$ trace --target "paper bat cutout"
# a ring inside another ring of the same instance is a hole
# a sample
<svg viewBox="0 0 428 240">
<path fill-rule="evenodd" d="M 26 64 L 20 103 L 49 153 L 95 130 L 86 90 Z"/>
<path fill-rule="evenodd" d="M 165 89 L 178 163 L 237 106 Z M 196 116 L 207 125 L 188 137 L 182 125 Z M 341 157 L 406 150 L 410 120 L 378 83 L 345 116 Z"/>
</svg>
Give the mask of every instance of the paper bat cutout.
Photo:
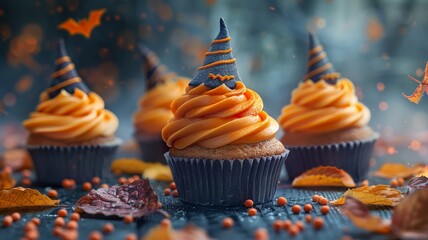
<svg viewBox="0 0 428 240">
<path fill-rule="evenodd" d="M 408 96 L 403 93 L 401 94 L 410 101 L 416 104 L 418 104 L 423 95 L 424 92 L 428 94 L 428 61 L 425 68 L 425 73 L 423 81 L 420 81 L 409 75 L 408 77 L 419 84 L 417 88 L 415 90 L 412 95 Z"/>
<path fill-rule="evenodd" d="M 98 10 L 94 10 L 90 11 L 88 19 L 80 19 L 77 23 L 74 19 L 70 18 L 68 19 L 64 22 L 58 25 L 58 28 L 61 29 L 65 30 L 71 35 L 73 35 L 80 34 L 89 39 L 91 35 L 91 33 L 93 29 L 101 24 L 101 18 L 103 14 L 104 14 L 106 10 L 104 9 L 100 9 Z"/>
</svg>

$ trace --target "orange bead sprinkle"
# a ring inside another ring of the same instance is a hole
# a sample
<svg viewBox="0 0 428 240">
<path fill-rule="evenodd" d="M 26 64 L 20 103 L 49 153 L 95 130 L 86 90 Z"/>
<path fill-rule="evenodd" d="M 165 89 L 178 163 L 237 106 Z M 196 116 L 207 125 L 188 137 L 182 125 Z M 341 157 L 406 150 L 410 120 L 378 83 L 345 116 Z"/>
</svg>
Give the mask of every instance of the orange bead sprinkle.
<svg viewBox="0 0 428 240">
<path fill-rule="evenodd" d="M 157 208 L 159 209 L 163 207 L 161 206 L 163 206 L 161 202 L 158 201 L 157 204 Z"/>
<path fill-rule="evenodd" d="M 32 222 L 36 224 L 38 226 L 39 226 L 41 222 L 40 218 L 39 218 L 35 217 L 37 218 L 32 218 L 31 221 Z"/>
<path fill-rule="evenodd" d="M 74 179 L 64 179 L 62 182 L 62 184 L 63 188 L 68 189 L 73 189 L 75 187 L 76 183 Z"/>
<path fill-rule="evenodd" d="M 137 240 L 137 236 L 133 233 L 128 234 L 126 235 L 124 240 Z"/>
<path fill-rule="evenodd" d="M 92 184 L 89 182 L 84 182 L 82 186 L 83 190 L 86 191 L 90 191 L 92 188 Z"/>
<path fill-rule="evenodd" d="M 67 229 L 73 230 L 78 229 L 78 223 L 75 221 L 69 221 L 66 226 Z"/>
<path fill-rule="evenodd" d="M 295 227 L 296 225 L 299 229 L 299 231 L 305 230 L 304 229 L 305 225 L 302 221 L 299 221 L 295 222 Z"/>
<path fill-rule="evenodd" d="M 103 227 L 102 231 L 106 234 L 112 233 L 114 230 L 114 225 L 111 223 L 106 223 Z"/>
<path fill-rule="evenodd" d="M 31 222 L 26 223 L 23 230 L 24 230 L 24 232 L 36 231 L 37 229 L 37 225 L 34 223 L 30 221 Z"/>
<path fill-rule="evenodd" d="M 172 223 L 170 223 L 172 222 L 168 219 L 165 218 L 161 220 L 160 225 L 165 228 L 170 228 Z"/>
<path fill-rule="evenodd" d="M 259 228 L 255 230 L 254 235 L 254 239 L 257 240 L 268 240 L 269 238 L 269 236 L 267 230 L 263 228 Z"/>
<path fill-rule="evenodd" d="M 100 177 L 95 176 L 95 178 L 94 176 L 91 180 L 92 184 L 96 185 L 100 184 L 101 180 Z"/>
<path fill-rule="evenodd" d="M 244 202 L 244 206 L 248 208 L 253 207 L 254 203 L 253 200 L 249 199 L 248 199 Z"/>
<path fill-rule="evenodd" d="M 70 216 L 70 220 L 78 222 L 79 220 L 80 222 L 80 218 L 81 218 L 79 213 L 74 212 L 74 214 L 73 212 Z"/>
<path fill-rule="evenodd" d="M 306 213 L 308 213 L 312 211 L 312 205 L 310 204 L 305 204 L 303 208 Z"/>
<path fill-rule="evenodd" d="M 316 194 L 312 196 L 312 201 L 314 202 L 318 202 L 320 197 L 320 196 Z"/>
<path fill-rule="evenodd" d="M 404 185 L 405 181 L 403 178 L 399 177 L 400 178 L 397 178 L 398 187 L 399 185 L 400 187 Z"/>
<path fill-rule="evenodd" d="M 293 205 L 291 210 L 293 210 L 291 211 L 295 214 L 299 214 L 301 210 L 301 206 L 299 205 Z"/>
<path fill-rule="evenodd" d="M 300 231 L 299 232 L 299 227 L 295 225 L 293 225 L 289 227 L 288 231 L 289 235 L 294 237 L 294 236 L 298 235 Z"/>
<path fill-rule="evenodd" d="M 319 200 L 319 203 L 322 205 L 327 205 L 329 201 L 328 200 L 327 198 L 323 197 L 322 196 Z"/>
<path fill-rule="evenodd" d="M 104 183 L 100 185 L 100 188 L 107 189 L 109 188 L 109 185 L 105 183 Z"/>
<path fill-rule="evenodd" d="M 123 184 L 124 184 L 128 182 L 127 178 L 123 177 L 120 177 L 118 180 L 118 184 L 122 185 Z"/>
<path fill-rule="evenodd" d="M 324 222 L 322 218 L 318 217 L 316 218 L 315 218 L 313 222 L 313 226 L 315 229 L 319 229 L 323 228 Z"/>
<path fill-rule="evenodd" d="M 283 226 L 283 222 L 280 220 L 275 220 L 272 225 L 274 230 L 276 231 L 280 231 L 281 230 Z"/>
<path fill-rule="evenodd" d="M 171 190 L 169 188 L 165 188 L 164 190 L 164 194 L 165 196 L 169 196 L 171 194 Z"/>
<path fill-rule="evenodd" d="M 15 212 L 11 214 L 11 216 L 14 222 L 19 221 L 21 218 L 21 214 L 17 212 Z"/>
<path fill-rule="evenodd" d="M 228 229 L 233 227 L 234 226 L 234 222 L 232 218 L 228 217 L 227 217 L 223 219 L 222 224 L 223 228 Z"/>
<path fill-rule="evenodd" d="M 172 196 L 175 198 L 179 197 L 179 194 L 177 190 L 176 189 L 172 191 Z"/>
<path fill-rule="evenodd" d="M 293 223 L 289 220 L 286 220 L 282 222 L 282 228 L 286 230 L 288 230 L 292 224 Z"/>
<path fill-rule="evenodd" d="M 30 178 L 32 174 L 31 170 L 26 169 L 22 171 L 22 176 L 25 178 Z"/>
<path fill-rule="evenodd" d="M 175 182 L 171 182 L 169 186 L 171 190 L 176 190 L 176 186 Z"/>
<path fill-rule="evenodd" d="M 253 208 L 249 208 L 247 212 L 249 216 L 255 216 L 257 213 L 257 209 Z"/>
<path fill-rule="evenodd" d="M 360 185 L 361 186 L 368 186 L 369 185 L 369 181 L 366 179 L 367 180 L 363 180 Z"/>
<path fill-rule="evenodd" d="M 22 180 L 22 184 L 26 186 L 30 186 L 32 183 L 30 179 L 28 178 L 23 178 Z"/>
<path fill-rule="evenodd" d="M 310 223 L 312 220 L 312 216 L 310 215 L 306 215 L 305 217 L 305 221 L 308 223 Z"/>
<path fill-rule="evenodd" d="M 129 224 L 133 222 L 134 220 L 132 216 L 130 215 L 128 215 L 124 217 L 123 220 L 125 223 Z"/>
<path fill-rule="evenodd" d="M 58 236 L 62 235 L 63 231 L 62 227 L 56 226 L 55 226 L 52 231 L 52 234 L 57 237 L 60 237 Z"/>
<path fill-rule="evenodd" d="M 396 179 L 392 179 L 390 182 L 390 186 L 393 187 L 393 188 L 398 187 L 398 181 Z"/>
<path fill-rule="evenodd" d="M 7 215 L 3 218 L 2 225 L 5 227 L 9 227 L 11 226 L 13 222 L 13 218 L 9 215 Z"/>
<path fill-rule="evenodd" d="M 64 218 L 60 217 L 57 217 L 54 222 L 54 225 L 59 227 L 63 227 L 65 225 L 65 221 Z"/>
<path fill-rule="evenodd" d="M 98 231 L 94 231 L 90 233 L 89 236 L 89 240 L 102 240 L 103 238 L 102 234 Z"/>
<path fill-rule="evenodd" d="M 324 215 L 328 214 L 330 210 L 329 206 L 322 206 L 320 210 L 323 215 L 324 213 Z"/>
<path fill-rule="evenodd" d="M 60 208 L 62 209 L 58 210 L 57 214 L 59 217 L 63 217 L 63 218 L 67 216 L 68 213 L 66 209 L 64 208 Z"/>
<path fill-rule="evenodd" d="M 58 192 L 56 190 L 52 189 L 50 190 L 49 190 L 47 194 L 49 196 L 47 197 L 53 198 L 57 198 L 58 196 Z"/>
<path fill-rule="evenodd" d="M 277 200 L 277 204 L 280 206 L 285 206 L 287 203 L 287 199 L 284 197 L 279 197 Z"/>
</svg>

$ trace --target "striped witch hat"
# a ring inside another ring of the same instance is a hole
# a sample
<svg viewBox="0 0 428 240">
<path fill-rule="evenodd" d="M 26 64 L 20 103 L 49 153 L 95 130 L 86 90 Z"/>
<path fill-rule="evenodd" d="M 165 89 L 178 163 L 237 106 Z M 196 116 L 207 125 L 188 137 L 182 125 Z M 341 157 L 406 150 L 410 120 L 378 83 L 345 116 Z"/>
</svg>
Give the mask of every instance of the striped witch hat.
<svg viewBox="0 0 428 240">
<path fill-rule="evenodd" d="M 146 76 L 146 89 L 149 90 L 159 84 L 164 83 L 166 79 L 164 75 L 168 74 L 166 66 L 162 64 L 161 63 L 156 54 L 146 46 L 142 44 L 140 44 L 138 48 L 141 60 L 143 61 L 144 72 Z"/>
<path fill-rule="evenodd" d="M 49 98 L 53 98 L 57 96 L 63 89 L 72 94 L 76 88 L 77 88 L 87 93 L 89 92 L 89 89 L 79 76 L 75 68 L 75 67 L 67 53 L 63 39 L 59 39 L 57 43 L 57 56 L 55 62 L 56 66 L 56 70 L 51 76 L 52 79 L 51 84 L 47 91 Z"/>
<path fill-rule="evenodd" d="M 236 60 L 232 54 L 232 49 L 230 46 L 230 39 L 226 25 L 224 19 L 220 17 L 220 31 L 218 35 L 215 40 L 211 43 L 211 47 L 209 51 L 205 55 L 206 57 L 204 63 L 198 70 L 196 75 L 189 84 L 191 86 L 197 86 L 203 83 L 206 86 L 210 88 L 216 88 L 224 83 L 228 87 L 233 90 L 236 86 L 236 81 L 240 79 L 239 75 L 237 71 Z"/>
<path fill-rule="evenodd" d="M 313 82 L 317 82 L 322 79 L 331 84 L 335 84 L 340 76 L 339 72 L 336 72 L 332 64 L 329 60 L 326 53 L 323 49 L 323 47 L 316 36 L 310 33 L 309 34 L 309 43 L 308 64 L 307 62 L 308 68 L 307 73 L 304 78 L 304 80 L 309 80 L 310 78 Z"/>
</svg>

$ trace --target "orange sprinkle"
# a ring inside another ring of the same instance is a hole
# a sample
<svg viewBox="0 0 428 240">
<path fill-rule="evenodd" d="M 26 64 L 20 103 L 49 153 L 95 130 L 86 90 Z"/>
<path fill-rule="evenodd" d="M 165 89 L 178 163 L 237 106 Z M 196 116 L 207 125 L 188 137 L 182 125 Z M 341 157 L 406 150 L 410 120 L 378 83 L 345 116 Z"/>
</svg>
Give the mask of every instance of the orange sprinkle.
<svg viewBox="0 0 428 240">
<path fill-rule="evenodd" d="M 324 215 L 328 214 L 330 210 L 329 206 L 322 206 L 320 210 L 323 215 Z"/>
<path fill-rule="evenodd" d="M 378 106 L 381 111 L 385 111 L 389 108 L 389 104 L 385 101 L 381 101 L 379 104 L 379 106 Z"/>
<path fill-rule="evenodd" d="M 66 226 L 67 229 L 73 230 L 78 229 L 78 223 L 75 221 L 72 220 L 68 222 Z"/>
<path fill-rule="evenodd" d="M 118 180 L 118 184 L 122 185 L 123 184 L 127 183 L 128 179 L 127 181 L 127 178 L 123 177 L 120 177 Z"/>
<path fill-rule="evenodd" d="M 223 219 L 222 224 L 223 228 L 228 229 L 233 227 L 234 223 L 233 219 L 229 217 L 227 217 Z"/>
<path fill-rule="evenodd" d="M 39 237 L 39 232 L 36 230 L 32 230 L 34 231 L 30 231 L 25 234 L 25 238 L 28 239 L 38 239 Z"/>
<path fill-rule="evenodd" d="M 157 207 L 158 209 L 162 208 L 162 203 L 158 201 L 157 203 Z"/>
<path fill-rule="evenodd" d="M 112 233 L 114 230 L 114 225 L 111 223 L 107 223 L 103 226 L 103 230 L 102 231 L 106 234 Z"/>
<path fill-rule="evenodd" d="M 177 190 L 176 189 L 172 191 L 172 196 L 176 198 L 179 197 L 179 194 Z"/>
<path fill-rule="evenodd" d="M 318 202 L 320 197 L 320 196 L 316 194 L 312 196 L 312 201 L 314 202 Z"/>
<path fill-rule="evenodd" d="M 276 220 L 272 223 L 274 224 L 272 225 L 274 230 L 276 231 L 280 231 L 283 226 L 283 222 L 280 220 Z"/>
<path fill-rule="evenodd" d="M 89 240 L 102 240 L 103 238 L 102 233 L 101 233 L 98 231 L 92 231 L 89 235 Z"/>
<path fill-rule="evenodd" d="M 312 208 L 312 205 L 310 204 L 305 204 L 303 209 L 305 209 L 303 210 L 307 213 L 311 212 Z"/>
<path fill-rule="evenodd" d="M 109 188 L 109 185 L 105 183 L 104 183 L 100 185 L 100 188 L 107 189 Z"/>
<path fill-rule="evenodd" d="M 62 186 L 66 189 L 70 189 L 74 188 L 76 183 L 75 184 L 75 180 L 71 179 L 64 179 L 62 182 Z"/>
<path fill-rule="evenodd" d="M 254 203 L 253 200 L 249 199 L 248 199 L 244 202 L 244 206 L 248 208 L 253 207 Z"/>
<path fill-rule="evenodd" d="M 79 213 L 74 212 L 74 214 L 73 212 L 70 216 L 70 220 L 78 222 L 79 220 L 80 222 L 80 218 L 81 218 Z"/>
<path fill-rule="evenodd" d="M 360 185 L 363 186 L 368 186 L 369 185 L 369 181 L 366 179 L 362 181 Z"/>
<path fill-rule="evenodd" d="M 91 180 L 92 184 L 96 185 L 100 184 L 101 180 L 100 177 L 94 176 L 96 177 L 91 178 L 93 179 Z"/>
<path fill-rule="evenodd" d="M 401 177 L 397 178 L 398 187 L 399 186 L 403 186 L 405 182 L 406 181 L 402 178 Z"/>
<path fill-rule="evenodd" d="M 22 184 L 26 186 L 30 186 L 32 183 L 30 179 L 28 178 L 23 178 L 22 180 Z"/>
<path fill-rule="evenodd" d="M 282 228 L 286 230 L 288 230 L 292 224 L 293 223 L 289 220 L 286 220 L 282 222 Z"/>
<path fill-rule="evenodd" d="M 267 230 L 264 228 L 259 228 L 255 230 L 254 235 L 255 240 L 268 240 L 269 238 Z"/>
<path fill-rule="evenodd" d="M 164 194 L 165 196 L 169 196 L 171 194 L 171 190 L 169 188 L 165 188 L 164 190 Z"/>
<path fill-rule="evenodd" d="M 290 236 L 294 236 L 298 235 L 299 231 L 299 230 L 298 226 L 294 225 L 293 225 L 289 227 L 288 232 Z"/>
<path fill-rule="evenodd" d="M 295 226 L 297 226 L 299 230 L 300 231 L 304 230 L 305 225 L 304 224 L 302 221 L 297 221 L 296 223 L 295 221 Z"/>
<path fill-rule="evenodd" d="M 398 186 L 398 183 L 396 179 L 392 179 L 390 182 L 390 186 L 395 188 L 396 187 Z"/>
<path fill-rule="evenodd" d="M 305 221 L 308 223 L 310 223 L 312 220 L 312 216 L 310 215 L 306 215 L 305 217 Z"/>
<path fill-rule="evenodd" d="M 27 169 L 22 171 L 22 176 L 26 178 L 30 178 L 32 174 L 33 173 L 29 170 Z"/>
<path fill-rule="evenodd" d="M 409 148 L 415 151 L 417 151 L 421 149 L 421 145 L 422 146 L 420 141 L 416 140 L 412 140 L 410 143 Z"/>
<path fill-rule="evenodd" d="M 26 223 L 23 230 L 24 230 L 24 232 L 36 231 L 37 229 L 37 225 L 34 223 L 30 221 L 31 222 Z"/>
<path fill-rule="evenodd" d="M 59 217 L 63 217 L 63 218 L 67 216 L 68 213 L 66 209 L 62 208 L 59 210 L 58 210 L 57 214 Z"/>
<path fill-rule="evenodd" d="M 11 216 L 14 222 L 19 221 L 21 218 L 21 214 L 17 212 L 15 212 L 11 214 Z"/>
<path fill-rule="evenodd" d="M 257 209 L 253 208 L 249 208 L 247 212 L 249 216 L 255 216 L 257 213 Z"/>
<path fill-rule="evenodd" d="M 327 198 L 323 197 L 322 196 L 319 200 L 319 203 L 322 205 L 327 205 L 329 201 L 328 200 Z"/>
<path fill-rule="evenodd" d="M 313 223 L 313 227 L 316 229 L 321 229 L 323 227 L 324 223 L 323 219 L 319 217 L 318 217 L 314 219 Z"/>
<path fill-rule="evenodd" d="M 301 206 L 299 205 L 293 205 L 291 210 L 293 210 L 291 211 L 295 214 L 299 214 L 301 210 Z"/>
<path fill-rule="evenodd" d="M 287 199 L 284 197 L 279 197 L 277 200 L 277 204 L 280 206 L 285 206 L 287 203 Z"/>
<path fill-rule="evenodd" d="M 63 227 L 65 225 L 65 221 L 64 218 L 60 217 L 57 217 L 54 222 L 54 225 L 59 227 Z"/>
<path fill-rule="evenodd" d="M 48 191 L 47 195 L 51 198 L 57 198 L 58 196 L 58 192 L 56 190 L 52 189 Z"/>
<path fill-rule="evenodd" d="M 134 220 L 132 216 L 130 215 L 128 215 L 124 217 L 123 220 L 125 223 L 129 224 L 133 222 Z"/>
<path fill-rule="evenodd" d="M 126 235 L 124 240 L 137 240 L 137 236 L 133 233 L 128 234 Z"/>
<path fill-rule="evenodd" d="M 31 221 L 32 222 L 36 224 L 38 226 L 39 226 L 41 222 L 40 218 L 34 217 L 36 218 L 32 218 Z"/>
<path fill-rule="evenodd" d="M 396 151 L 395 147 L 391 146 L 390 145 L 387 149 L 387 154 L 392 155 L 396 153 Z"/>
<path fill-rule="evenodd" d="M 82 186 L 83 190 L 86 191 L 90 191 L 92 188 L 92 186 L 90 182 L 84 182 Z"/>
<path fill-rule="evenodd" d="M 58 236 L 62 235 L 63 231 L 62 227 L 56 226 L 55 226 L 52 231 L 52 234 L 55 236 L 60 237 Z"/>
<path fill-rule="evenodd" d="M 385 87 L 384 83 L 380 82 L 378 83 L 377 83 L 376 87 L 379 92 L 380 92 L 384 91 Z"/>
<path fill-rule="evenodd" d="M 169 186 L 171 190 L 176 190 L 176 186 L 175 182 L 171 182 Z"/>
<path fill-rule="evenodd" d="M 170 228 L 171 226 L 171 221 L 168 219 L 165 218 L 161 220 L 160 225 L 164 228 Z"/>
</svg>

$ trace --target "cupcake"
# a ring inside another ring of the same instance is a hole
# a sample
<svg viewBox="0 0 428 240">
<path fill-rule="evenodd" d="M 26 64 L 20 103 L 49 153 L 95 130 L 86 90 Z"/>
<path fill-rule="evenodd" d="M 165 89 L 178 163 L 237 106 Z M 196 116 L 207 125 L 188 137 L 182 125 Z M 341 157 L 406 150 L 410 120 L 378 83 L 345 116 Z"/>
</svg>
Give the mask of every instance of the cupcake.
<svg viewBox="0 0 428 240">
<path fill-rule="evenodd" d="M 135 130 L 134 135 L 139 144 L 142 151 L 142 159 L 147 162 L 160 162 L 166 164 L 164 154 L 169 149 L 161 137 L 162 128 L 166 125 L 168 120 L 173 117 L 170 106 L 174 99 L 182 95 L 190 79 L 179 76 L 173 73 L 167 72 L 166 67 L 160 63 L 156 55 L 146 47 L 142 45 L 139 48 L 141 57 L 144 63 L 144 69 L 146 77 L 146 93 L 141 98 L 139 102 L 139 111 L 134 114 L 133 122 Z"/>
<path fill-rule="evenodd" d="M 79 182 L 87 181 L 96 176 L 103 178 L 107 176 L 114 155 L 121 141 L 115 137 L 115 132 L 118 126 L 118 119 L 114 114 L 104 108 L 104 102 L 98 94 L 90 91 L 78 74 L 66 51 L 63 40 L 58 40 L 57 47 L 56 71 L 52 75 L 51 86 L 41 94 L 39 103 L 35 111 L 31 113 L 28 119 L 23 122 L 24 127 L 30 132 L 27 142 L 27 147 L 33 159 L 38 182 L 45 184 L 60 184 L 64 178 L 71 178 Z"/>
<path fill-rule="evenodd" d="M 220 32 L 205 55 L 205 61 L 186 89 L 185 94 L 174 100 L 171 106 L 174 116 L 162 130 L 162 137 L 170 148 L 169 152 L 164 155 L 171 169 L 181 200 L 188 203 L 215 206 L 234 206 L 241 205 L 247 199 L 252 199 L 256 204 L 268 202 L 272 199 L 275 193 L 282 165 L 288 153 L 281 142 L 274 137 L 279 128 L 279 124 L 263 110 L 263 101 L 255 91 L 248 89 L 240 79 L 230 45 L 230 39 L 224 20 L 220 18 Z"/>
<path fill-rule="evenodd" d="M 369 161 L 372 155 L 374 145 L 378 135 L 367 125 L 370 119 L 370 110 L 364 105 L 358 101 L 353 83 L 348 79 L 341 77 L 339 73 L 335 71 L 318 39 L 313 35 L 309 33 L 309 50 L 308 71 L 303 80 L 292 93 L 291 103 L 283 108 L 278 120 L 285 133 L 281 140 L 290 151 L 290 155 L 285 165 L 289 176 L 291 180 L 307 170 L 319 166 L 335 166 L 348 172 L 357 182 L 366 178 L 369 167 Z"/>
</svg>

